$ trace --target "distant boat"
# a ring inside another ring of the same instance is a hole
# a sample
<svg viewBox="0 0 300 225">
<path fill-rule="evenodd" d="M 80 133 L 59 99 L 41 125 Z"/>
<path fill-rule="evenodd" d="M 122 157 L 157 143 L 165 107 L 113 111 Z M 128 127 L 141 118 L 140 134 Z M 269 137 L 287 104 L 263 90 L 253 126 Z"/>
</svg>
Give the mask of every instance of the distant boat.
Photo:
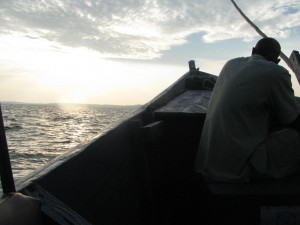
<svg viewBox="0 0 300 225">
<path fill-rule="evenodd" d="M 129 117 L 106 132 L 90 141 L 74 148 L 24 178 L 17 181 L 16 186 L 17 191 L 40 200 L 41 204 L 40 212 L 43 216 L 43 225 L 60 224 L 133 225 L 216 224 L 230 225 L 235 224 L 243 225 L 248 224 L 272 224 L 267 222 L 275 219 L 283 221 L 289 215 L 288 219 L 295 219 L 299 221 L 298 208 L 289 206 L 300 206 L 300 176 L 294 176 L 286 179 L 245 184 L 207 183 L 193 170 L 194 161 L 208 105 L 217 76 L 197 70 L 194 61 L 189 61 L 190 70 L 176 82 L 151 101 L 143 106 Z"/>
</svg>

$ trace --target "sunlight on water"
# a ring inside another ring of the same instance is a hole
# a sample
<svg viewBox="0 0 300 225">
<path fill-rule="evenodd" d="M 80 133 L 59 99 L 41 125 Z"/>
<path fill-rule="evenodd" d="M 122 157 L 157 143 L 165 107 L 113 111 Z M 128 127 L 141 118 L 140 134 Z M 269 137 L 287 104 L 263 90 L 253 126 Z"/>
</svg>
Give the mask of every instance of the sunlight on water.
<svg viewBox="0 0 300 225">
<path fill-rule="evenodd" d="M 90 105 L 78 104 L 74 105 L 70 104 L 10 104 L 6 103 L 2 105 L 4 123 L 5 127 L 8 146 L 15 180 L 25 176 L 37 168 L 44 165 L 52 159 L 73 147 L 98 135 L 105 131 L 109 126 L 115 123 L 138 108 L 138 106 L 112 106 Z"/>
</svg>

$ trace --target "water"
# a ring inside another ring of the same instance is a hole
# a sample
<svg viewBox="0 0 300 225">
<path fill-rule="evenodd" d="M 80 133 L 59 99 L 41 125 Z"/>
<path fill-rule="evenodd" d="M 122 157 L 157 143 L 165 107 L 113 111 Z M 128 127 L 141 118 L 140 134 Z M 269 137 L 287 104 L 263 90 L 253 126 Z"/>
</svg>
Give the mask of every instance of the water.
<svg viewBox="0 0 300 225">
<path fill-rule="evenodd" d="M 50 160 L 82 142 L 86 141 L 103 132 L 110 126 L 134 111 L 139 107 L 137 106 L 110 106 L 96 105 L 46 104 L 27 104 L 5 103 L 1 105 L 8 147 L 11 160 L 14 178 L 16 180 L 28 174 L 32 171 L 48 162 Z"/>
</svg>

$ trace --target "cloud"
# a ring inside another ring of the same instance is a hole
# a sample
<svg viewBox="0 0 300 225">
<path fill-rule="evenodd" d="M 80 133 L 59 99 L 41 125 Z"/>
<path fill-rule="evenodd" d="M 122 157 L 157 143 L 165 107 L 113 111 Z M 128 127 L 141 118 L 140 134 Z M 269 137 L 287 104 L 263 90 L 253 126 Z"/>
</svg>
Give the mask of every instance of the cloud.
<svg viewBox="0 0 300 225">
<path fill-rule="evenodd" d="M 244 22 L 229 0 L 192 1 L 188 0 L 105 0 L 75 0 L 71 1 L 63 0 L 5 0 L 0 2 L 0 34 L 16 34 L 31 38 L 42 38 L 63 46 L 76 47 L 85 47 L 99 52 L 103 57 L 118 58 L 127 58 L 150 59 L 160 57 L 163 51 L 168 50 L 173 46 L 185 44 L 188 36 L 197 32 L 204 32 L 203 42 L 212 42 L 235 38 L 241 38 L 245 40 L 251 40 L 258 35 Z M 236 0 L 236 2 L 249 17 L 266 33 L 271 36 L 283 38 L 288 37 L 292 29 L 300 25 L 300 2 L 293 0 L 276 0 L 270 1 L 252 0 L 250 5 L 248 0 Z"/>
</svg>

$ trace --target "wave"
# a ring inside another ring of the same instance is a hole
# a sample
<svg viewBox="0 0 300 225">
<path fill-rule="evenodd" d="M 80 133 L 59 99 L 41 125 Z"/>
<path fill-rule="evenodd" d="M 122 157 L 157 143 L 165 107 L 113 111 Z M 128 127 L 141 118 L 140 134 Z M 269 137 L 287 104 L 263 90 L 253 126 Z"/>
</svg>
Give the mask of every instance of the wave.
<svg viewBox="0 0 300 225">
<path fill-rule="evenodd" d="M 5 131 L 13 131 L 22 129 L 24 128 L 20 125 L 11 125 L 9 126 L 4 126 Z"/>
<path fill-rule="evenodd" d="M 75 118 L 72 116 L 58 116 L 53 118 L 52 117 L 52 121 L 56 121 L 54 122 L 58 121 L 62 121 L 71 120 Z"/>
</svg>

